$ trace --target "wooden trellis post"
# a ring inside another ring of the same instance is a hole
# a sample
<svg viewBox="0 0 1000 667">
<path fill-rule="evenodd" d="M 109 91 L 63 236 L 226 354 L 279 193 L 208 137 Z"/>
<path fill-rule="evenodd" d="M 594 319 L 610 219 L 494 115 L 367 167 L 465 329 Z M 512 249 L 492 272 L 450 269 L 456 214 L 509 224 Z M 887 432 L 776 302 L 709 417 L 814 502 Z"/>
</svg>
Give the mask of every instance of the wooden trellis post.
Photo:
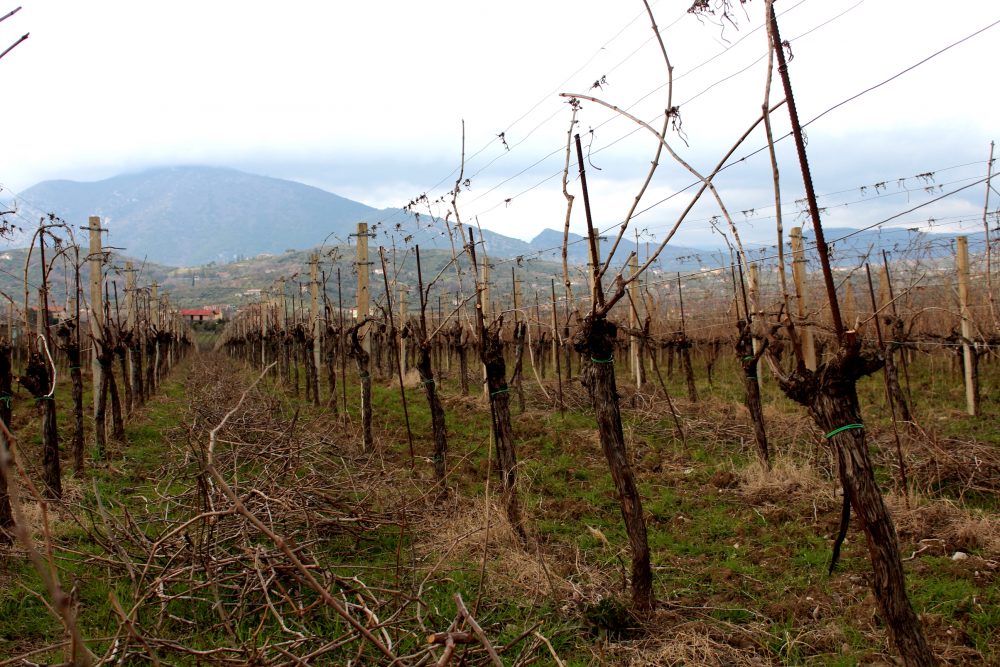
<svg viewBox="0 0 1000 667">
<path fill-rule="evenodd" d="M 363 321 L 369 315 L 370 303 L 369 280 L 369 255 L 368 240 L 369 236 L 367 223 L 358 223 L 356 236 L 357 242 L 356 250 L 357 284 L 357 322 Z M 366 352 L 371 353 L 370 336 L 364 336 L 360 343 Z M 358 332 L 360 338 L 368 326 Z"/>
<path fill-rule="evenodd" d="M 878 303 L 879 315 L 884 317 L 887 313 L 884 312 L 889 306 L 891 300 L 890 293 L 890 282 L 887 268 L 884 266 L 879 269 L 879 280 Z"/>
<path fill-rule="evenodd" d="M 798 322 L 796 326 L 800 336 L 805 366 L 810 370 L 815 370 L 817 365 L 815 345 L 812 327 L 805 323 L 808 310 L 808 303 L 805 285 L 806 263 L 801 227 L 793 227 L 790 232 L 793 259 L 792 264 L 792 270 L 796 296 Z"/>
<path fill-rule="evenodd" d="M 488 327 L 493 320 L 491 310 L 489 263 L 488 258 L 484 250 L 481 266 L 482 266 L 482 283 L 476 287 L 481 290 L 480 297 L 477 306 Z M 483 393 L 485 400 L 490 401 L 490 392 L 487 380 L 487 370 L 484 363 L 481 367 Z M 469 241 L 474 244 L 474 241 Z"/>
<path fill-rule="evenodd" d="M 854 329 L 857 319 L 857 308 L 856 299 L 852 282 L 850 278 L 847 278 L 844 283 L 845 298 L 844 299 L 844 314 L 845 326 L 849 329 Z"/>
<path fill-rule="evenodd" d="M 600 244 L 601 236 L 593 233 L 590 248 L 590 260 L 587 265 L 589 270 L 588 273 L 588 282 L 590 289 L 592 303 L 597 303 L 598 299 L 597 292 L 599 288 L 596 278 L 598 273 L 603 266 L 600 260 L 601 254 Z"/>
<path fill-rule="evenodd" d="M 959 302 L 961 317 L 961 328 L 963 352 L 963 362 L 967 409 L 967 413 L 972 416 L 977 416 L 979 411 L 978 400 L 978 380 L 976 370 L 976 361 L 971 344 L 973 333 L 972 319 L 969 308 L 969 266 L 967 237 L 959 236 L 956 240 L 956 256 L 959 290 Z"/>
<path fill-rule="evenodd" d="M 314 404 L 318 406 L 320 399 L 320 378 L 319 369 L 322 363 L 322 334 L 319 310 L 319 275 L 318 268 L 319 258 L 318 253 L 313 253 L 310 258 L 310 322 L 313 340 L 312 354 L 313 358 L 313 390 Z"/>
<path fill-rule="evenodd" d="M 752 313 L 752 319 L 756 321 L 764 321 L 764 314 L 763 310 L 760 306 L 759 291 L 759 271 L 757 263 L 751 263 L 748 268 L 748 287 L 750 295 L 750 304 L 748 304 L 748 309 L 752 305 L 757 308 L 756 312 Z M 761 340 L 756 336 L 752 336 L 752 347 L 754 355 L 758 354 L 762 345 Z M 759 387 L 761 384 L 761 369 L 758 369 L 756 376 L 756 381 Z"/>
<path fill-rule="evenodd" d="M 633 280 L 628 286 L 630 301 L 630 314 L 629 318 L 630 328 L 637 331 L 641 325 L 639 317 L 638 307 L 641 301 L 639 290 L 640 280 Z M 639 365 L 640 343 L 637 334 L 631 334 L 629 345 L 629 365 L 632 376 L 638 388 L 640 379 Z M 631 276 L 636 276 L 638 272 L 638 255 L 632 255 L 629 264 Z"/>
<path fill-rule="evenodd" d="M 157 283 L 153 282 L 150 288 L 150 323 L 153 329 L 153 333 L 155 342 L 154 349 L 154 354 L 151 367 L 152 373 L 152 385 L 154 389 L 159 386 L 159 370 L 161 355 L 161 348 L 158 335 L 160 328 L 160 306 L 159 287 Z"/>
<path fill-rule="evenodd" d="M 125 265 L 126 281 L 126 326 L 129 331 L 135 329 L 136 319 L 135 288 L 135 270 L 132 261 L 127 261 Z"/>
<path fill-rule="evenodd" d="M 551 325 L 552 329 L 551 350 L 552 359 L 551 364 L 552 369 L 558 369 L 559 365 L 559 335 L 558 328 L 557 305 L 554 286 L 554 280 L 553 278 L 551 290 Z"/>
<path fill-rule="evenodd" d="M 399 349 L 399 362 L 401 374 L 405 376 L 407 369 L 407 349 L 406 340 L 402 336 L 402 331 L 406 324 L 407 316 L 406 287 L 400 286 L 398 299 L 399 301 L 399 330 L 400 334 Z"/>
<path fill-rule="evenodd" d="M 137 370 L 141 360 L 135 357 L 140 344 L 136 342 L 139 336 L 138 326 L 138 307 L 136 293 L 136 271 L 132 262 L 128 261 L 125 266 L 126 280 L 126 329 L 131 337 L 131 341 L 126 349 L 128 371 L 129 375 L 128 379 L 133 389 L 133 402 L 128 407 L 130 411 L 143 402 L 142 398 L 143 394 Z"/>
<path fill-rule="evenodd" d="M 482 264 L 483 276 L 482 291 L 483 314 L 488 323 L 493 321 L 493 311 L 491 298 L 490 273 L 490 266 L 488 256 L 484 253 Z"/>
<path fill-rule="evenodd" d="M 90 271 L 90 311 L 89 315 L 91 335 L 94 341 L 92 345 L 96 346 L 102 339 L 102 327 L 104 310 L 103 301 L 103 262 L 101 217 L 97 216 L 90 216 L 88 220 Z M 91 353 L 93 397 L 94 407 L 96 413 L 103 379 L 103 371 L 96 353 Z"/>
</svg>

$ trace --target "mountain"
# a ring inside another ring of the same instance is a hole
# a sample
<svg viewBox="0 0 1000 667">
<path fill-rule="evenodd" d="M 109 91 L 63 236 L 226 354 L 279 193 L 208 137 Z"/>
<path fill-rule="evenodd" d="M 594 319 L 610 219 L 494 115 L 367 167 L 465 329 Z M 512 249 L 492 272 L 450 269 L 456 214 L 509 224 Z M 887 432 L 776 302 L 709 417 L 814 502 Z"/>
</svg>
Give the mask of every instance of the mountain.
<svg viewBox="0 0 1000 667">
<path fill-rule="evenodd" d="M 711 255 L 711 250 L 672 245 L 667 244 L 658 259 L 659 264 L 675 271 L 697 270 Z M 541 260 L 561 262 L 563 232 L 550 229 L 545 229 L 529 242 L 530 251 Z M 618 266 L 625 262 L 631 253 L 637 252 L 640 262 L 644 262 L 648 255 L 656 250 L 657 243 L 638 243 L 623 237 L 616 250 L 613 265 Z M 590 262 L 589 244 L 583 236 L 571 232 L 568 237 L 567 256 L 569 264 L 584 265 Z M 601 236 L 599 251 L 604 257 L 614 241 L 614 235 Z"/>
<path fill-rule="evenodd" d="M 452 243 L 460 248 L 467 239 L 449 239 L 442 221 L 396 209 L 378 209 L 305 184 L 223 168 L 191 166 L 154 169 L 93 182 L 45 181 L 24 191 L 21 198 L 36 211 L 53 212 L 69 224 L 82 226 L 90 215 L 100 215 L 109 231 L 105 244 L 159 264 L 188 267 L 297 250 L 348 242 L 360 221 L 369 222 L 373 245 L 399 248 L 417 243 L 425 250 L 450 250 Z M 545 229 L 529 242 L 483 229 L 484 250 L 491 259 L 520 258 L 561 263 L 562 231 Z M 837 263 L 850 263 L 870 248 L 902 251 L 918 239 L 923 242 L 940 235 L 919 235 L 899 228 L 856 233 L 833 246 Z M 689 271 L 728 262 L 728 251 L 667 245 L 660 259 L 660 269 L 667 271 Z M 616 251 L 614 263 L 617 267 L 636 249 L 642 262 L 656 244 L 624 239 Z M 584 265 L 589 261 L 589 246 L 580 235 L 570 234 L 568 257 L 571 264 Z M 827 239 L 836 239 L 857 230 L 828 229 Z M 614 239 L 613 234 L 601 239 L 601 250 L 606 253 Z M 936 251 L 948 252 L 947 244 L 932 243 Z M 12 245 L 26 245 L 28 237 L 15 240 Z"/>
<path fill-rule="evenodd" d="M 109 231 L 105 243 L 160 263 L 178 266 L 193 266 L 285 251 L 347 241 L 359 222 L 368 222 L 376 245 L 410 240 L 426 249 L 450 249 L 451 244 L 439 220 L 420 219 L 400 209 L 377 209 L 317 188 L 292 181 L 245 173 L 234 169 L 184 165 L 121 175 L 95 182 L 46 181 L 30 187 L 20 195 L 35 211 L 52 212 L 73 225 L 83 225 L 91 215 L 100 215 Z M 492 257 L 515 257 L 533 252 L 529 243 L 484 229 L 485 250 Z M 464 242 L 455 238 L 457 248 Z"/>
<path fill-rule="evenodd" d="M 863 230 L 850 228 L 824 227 L 824 237 L 830 250 L 831 262 L 835 265 L 844 267 L 859 266 L 866 261 L 878 266 L 882 263 L 881 253 L 885 250 L 890 261 L 942 260 L 954 256 L 953 240 L 957 234 L 951 233 L 932 233 L 904 228 L 878 228 Z M 811 227 L 803 227 L 803 236 L 807 259 L 818 261 L 815 251 L 815 238 Z M 974 247 L 978 247 L 978 240 L 973 240 Z M 980 235 L 973 233 L 973 239 Z M 768 254 L 774 255 L 768 248 Z"/>
<path fill-rule="evenodd" d="M 191 265 L 319 245 L 330 232 L 344 236 L 354 231 L 356 223 L 380 215 L 376 209 L 317 188 L 285 180 L 249 174 L 232 169 L 200 167 L 174 167 L 123 175 L 96 182 L 46 181 L 27 189 L 21 195 L 37 209 L 53 212 L 71 224 L 83 224 L 90 215 L 101 215 L 110 231 L 105 243 L 164 264 Z"/>
</svg>

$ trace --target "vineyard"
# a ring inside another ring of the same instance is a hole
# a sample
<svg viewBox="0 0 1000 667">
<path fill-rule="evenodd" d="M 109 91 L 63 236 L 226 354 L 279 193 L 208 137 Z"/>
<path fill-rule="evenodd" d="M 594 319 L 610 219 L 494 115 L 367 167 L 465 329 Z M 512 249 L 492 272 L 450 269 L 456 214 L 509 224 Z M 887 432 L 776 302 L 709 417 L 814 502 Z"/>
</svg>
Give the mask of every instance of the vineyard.
<svg viewBox="0 0 1000 667">
<path fill-rule="evenodd" d="M 863 515 L 843 523 L 845 491 L 832 438 L 861 432 L 919 627 L 936 659 L 949 663 L 996 662 L 1000 554 L 997 349 L 984 252 L 969 253 L 965 237 L 944 249 L 915 246 L 834 270 L 843 317 L 869 365 L 857 380 L 858 411 L 841 428 L 820 427 L 786 395 L 790 376 L 835 364 L 837 344 L 813 250 L 802 249 L 800 229 L 792 229 L 793 305 L 800 352 L 778 330 L 753 325 L 783 316 L 783 298 L 774 261 L 742 264 L 633 281 L 608 317 L 602 347 L 588 348 L 587 293 L 568 298 L 527 289 L 514 266 L 508 285 L 484 277 L 504 264 L 475 256 L 475 242 L 434 271 L 480 287 L 442 306 L 414 248 L 392 268 L 382 247 L 370 262 L 365 225 L 359 226 L 353 308 L 345 308 L 315 255 L 303 290 L 272 289 L 218 333 L 184 322 L 155 285 L 139 286 L 129 263 L 123 285 L 100 246 L 100 219 L 91 219 L 90 275 L 105 277 L 90 286 L 92 356 L 82 358 L 78 319 L 7 319 L 8 340 L 25 340 L 19 331 L 37 331 L 38 352 L 5 345 L 0 386 L 7 392 L 4 524 L 13 541 L 5 557 L 0 623 L 8 664 L 39 664 L 62 654 L 72 662 L 275 664 L 325 663 L 668 664 L 870 663 L 891 659 L 893 634 L 876 593 Z M 42 230 L 37 253 L 53 252 L 43 241 L 65 230 L 55 222 Z M 382 266 L 382 292 L 364 281 L 370 265 Z M 406 287 L 392 276 L 414 268 L 418 285 Z M 595 388 L 610 392 L 609 406 L 595 407 Z M 60 239 L 57 258 L 80 251 Z"/>
<path fill-rule="evenodd" d="M 823 228 L 830 207 L 864 205 L 888 194 L 887 180 L 865 185 L 827 207 L 814 189 L 805 127 L 796 110 L 789 41 L 782 41 L 774 5 L 766 0 L 760 40 L 766 43 L 766 83 L 752 122 L 712 167 L 698 171 L 676 147 L 688 143 L 674 99 L 674 68 L 650 4 L 642 2 L 665 77 L 658 127 L 603 97 L 605 76 L 585 93 L 559 93 L 568 128 L 559 151 L 565 222 L 552 247 L 527 256 L 494 257 L 477 217 L 464 215 L 470 185 L 463 123 L 461 157 L 447 194 L 414 196 L 400 212 L 416 225 L 358 222 L 347 240 L 332 236 L 306 255 L 287 250 L 277 278 L 234 266 L 226 274 L 259 280 L 228 319 L 212 310 L 183 310 L 144 264 L 106 241 L 110 223 L 97 214 L 76 227 L 53 213 L 41 217 L 13 271 L 1 268 L 5 312 L 0 311 L 0 665 L 555 665 L 1000 664 L 1000 289 L 994 285 L 999 213 L 991 204 L 994 148 L 968 179 L 927 172 L 897 179 L 906 207 L 857 229 Z M 580 136 L 585 109 L 605 110 L 648 139 L 653 158 L 621 222 L 603 229 L 595 223 L 587 178 L 598 170 Z M 766 157 L 773 209 L 733 211 L 717 175 L 758 153 Z M 684 205 L 658 239 L 637 223 L 648 187 L 665 167 L 686 181 Z M 889 223 L 974 187 L 986 203 L 952 222 L 960 234 L 925 234 Z M 712 256 L 669 257 L 670 242 L 697 209 L 725 246 Z M 687 11 L 714 25 L 740 27 L 732 2 L 696 2 Z M 180 279 L 214 297 L 234 287 L 208 284 L 206 269 L 188 268 Z M 773 224 L 773 245 L 744 243 L 749 222 Z M 781 201 L 793 178 L 804 187 L 793 213 Z M 6 211 L 0 233 L 12 238 L 15 211 Z M 586 235 L 571 234 L 572 216 L 586 221 Z M 764 147 L 744 155 L 750 136 Z"/>
</svg>

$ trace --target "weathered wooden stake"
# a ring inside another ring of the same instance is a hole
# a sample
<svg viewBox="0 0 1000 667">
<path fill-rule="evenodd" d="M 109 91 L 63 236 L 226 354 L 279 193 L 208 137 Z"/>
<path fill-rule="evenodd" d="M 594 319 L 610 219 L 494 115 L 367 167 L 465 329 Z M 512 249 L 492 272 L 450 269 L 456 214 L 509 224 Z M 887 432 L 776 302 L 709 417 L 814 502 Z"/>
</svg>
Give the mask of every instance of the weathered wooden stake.
<svg viewBox="0 0 1000 667">
<path fill-rule="evenodd" d="M 631 374 L 636 383 L 637 388 L 639 388 L 640 378 L 639 364 L 640 344 L 638 335 L 634 333 L 630 335 L 629 348 L 629 365 Z M 630 299 L 630 309 L 629 320 L 630 328 L 634 331 L 639 329 L 640 323 L 638 311 L 639 297 L 639 280 L 633 280 L 628 287 Z M 633 277 L 638 274 L 638 255 L 632 255 L 629 262 L 630 272 Z"/>
<path fill-rule="evenodd" d="M 792 269 L 797 309 L 796 329 L 799 333 L 805 366 L 810 370 L 815 370 L 817 362 L 814 335 L 812 327 L 805 322 L 808 311 L 808 294 L 806 288 L 806 261 L 801 227 L 793 227 L 790 232 L 792 248 Z"/>
<path fill-rule="evenodd" d="M 357 296 L 356 300 L 357 306 L 356 321 L 360 322 L 369 316 L 370 303 L 369 282 L 369 255 L 368 242 L 369 236 L 367 223 L 358 223 L 356 238 Z M 360 343 L 365 351 L 371 354 L 370 336 L 364 335 L 368 327 L 365 327 L 359 334 L 364 336 Z"/>
<path fill-rule="evenodd" d="M 89 234 L 90 282 L 90 311 L 89 315 L 91 335 L 94 341 L 95 350 L 99 340 L 103 340 L 102 329 L 102 320 L 104 311 L 103 300 L 103 263 L 101 218 L 97 216 L 90 216 L 88 227 Z M 100 389 L 103 385 L 102 377 L 103 372 L 96 353 L 91 355 L 93 398 L 95 413 L 99 400 Z"/>
<path fill-rule="evenodd" d="M 959 236 L 956 240 L 956 253 L 957 271 L 959 286 L 959 303 L 961 315 L 961 328 L 963 352 L 963 361 L 967 408 L 967 413 L 972 416 L 977 416 L 979 411 L 979 394 L 976 352 L 972 349 L 973 330 L 972 319 L 969 307 L 969 266 L 967 237 Z"/>
<path fill-rule="evenodd" d="M 857 310 L 856 297 L 851 279 L 847 278 L 844 283 L 844 290 L 845 294 L 844 301 L 844 312 L 845 326 L 849 329 L 854 329 L 857 322 Z"/>
<path fill-rule="evenodd" d="M 748 309 L 757 306 L 757 311 L 752 313 L 748 319 L 752 321 L 756 320 L 763 321 L 763 312 L 760 308 L 759 283 L 759 266 L 755 263 L 750 263 L 748 269 L 748 278 L 749 302 L 746 304 Z M 762 343 L 759 337 L 752 336 L 752 350 L 754 355 L 758 356 L 761 349 Z M 761 384 L 760 377 L 761 373 L 759 369 L 756 375 L 756 380 L 759 386 Z"/>
<path fill-rule="evenodd" d="M 320 406 L 320 376 L 319 371 L 322 361 L 322 335 L 319 308 L 319 273 L 318 268 L 319 258 L 318 253 L 312 253 L 310 260 L 310 324 L 312 335 L 312 368 L 311 372 L 313 380 L 313 400 L 315 408 Z"/>
<path fill-rule="evenodd" d="M 554 284 L 554 279 L 551 279 L 552 318 L 552 343 L 553 365 L 557 380 L 557 399 L 559 404 L 560 414 L 564 415 L 564 406 L 562 386 L 562 374 L 560 364 L 559 347 L 559 338 L 556 303 L 556 298 Z"/>
<path fill-rule="evenodd" d="M 399 305 L 399 329 L 400 333 L 399 348 L 399 357 L 400 375 L 405 376 L 407 369 L 407 344 L 406 339 L 402 337 L 401 333 L 407 322 L 407 311 L 406 288 L 400 284 L 398 297 Z"/>
</svg>

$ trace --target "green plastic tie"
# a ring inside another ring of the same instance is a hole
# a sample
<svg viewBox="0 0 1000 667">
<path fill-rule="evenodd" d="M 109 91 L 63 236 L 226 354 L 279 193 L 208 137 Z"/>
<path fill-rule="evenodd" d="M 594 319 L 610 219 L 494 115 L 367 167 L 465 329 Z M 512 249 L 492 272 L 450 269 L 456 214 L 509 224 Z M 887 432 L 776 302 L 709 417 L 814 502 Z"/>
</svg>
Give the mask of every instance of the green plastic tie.
<svg viewBox="0 0 1000 667">
<path fill-rule="evenodd" d="M 748 355 L 743 357 L 743 360 L 748 361 L 756 359 L 755 355 Z"/>
<path fill-rule="evenodd" d="M 507 388 L 501 389 L 494 392 L 491 392 L 490 396 L 495 396 L 499 394 L 505 393 L 509 393 L 509 387 Z"/>
<path fill-rule="evenodd" d="M 840 427 L 826 434 L 824 438 L 829 439 L 838 434 L 847 430 L 860 429 L 864 429 L 864 424 L 858 423 L 848 424 Z"/>
<path fill-rule="evenodd" d="M 44 400 L 54 400 L 54 398 L 55 397 L 46 395 L 47 396 L 42 396 L 36 397 L 33 399 L 37 402 Z"/>
<path fill-rule="evenodd" d="M 607 359 L 602 360 L 591 357 L 591 361 L 594 363 L 604 364 L 609 363 L 613 363 L 614 359 L 613 355 Z"/>
<path fill-rule="evenodd" d="M 5 403 L 7 408 L 11 408 L 12 403 L 13 395 L 7 393 L 0 395 L 0 403 Z"/>
<path fill-rule="evenodd" d="M 435 381 L 434 379 L 430 379 L 428 380 L 422 381 L 422 384 L 426 385 L 435 383 Z"/>
</svg>

